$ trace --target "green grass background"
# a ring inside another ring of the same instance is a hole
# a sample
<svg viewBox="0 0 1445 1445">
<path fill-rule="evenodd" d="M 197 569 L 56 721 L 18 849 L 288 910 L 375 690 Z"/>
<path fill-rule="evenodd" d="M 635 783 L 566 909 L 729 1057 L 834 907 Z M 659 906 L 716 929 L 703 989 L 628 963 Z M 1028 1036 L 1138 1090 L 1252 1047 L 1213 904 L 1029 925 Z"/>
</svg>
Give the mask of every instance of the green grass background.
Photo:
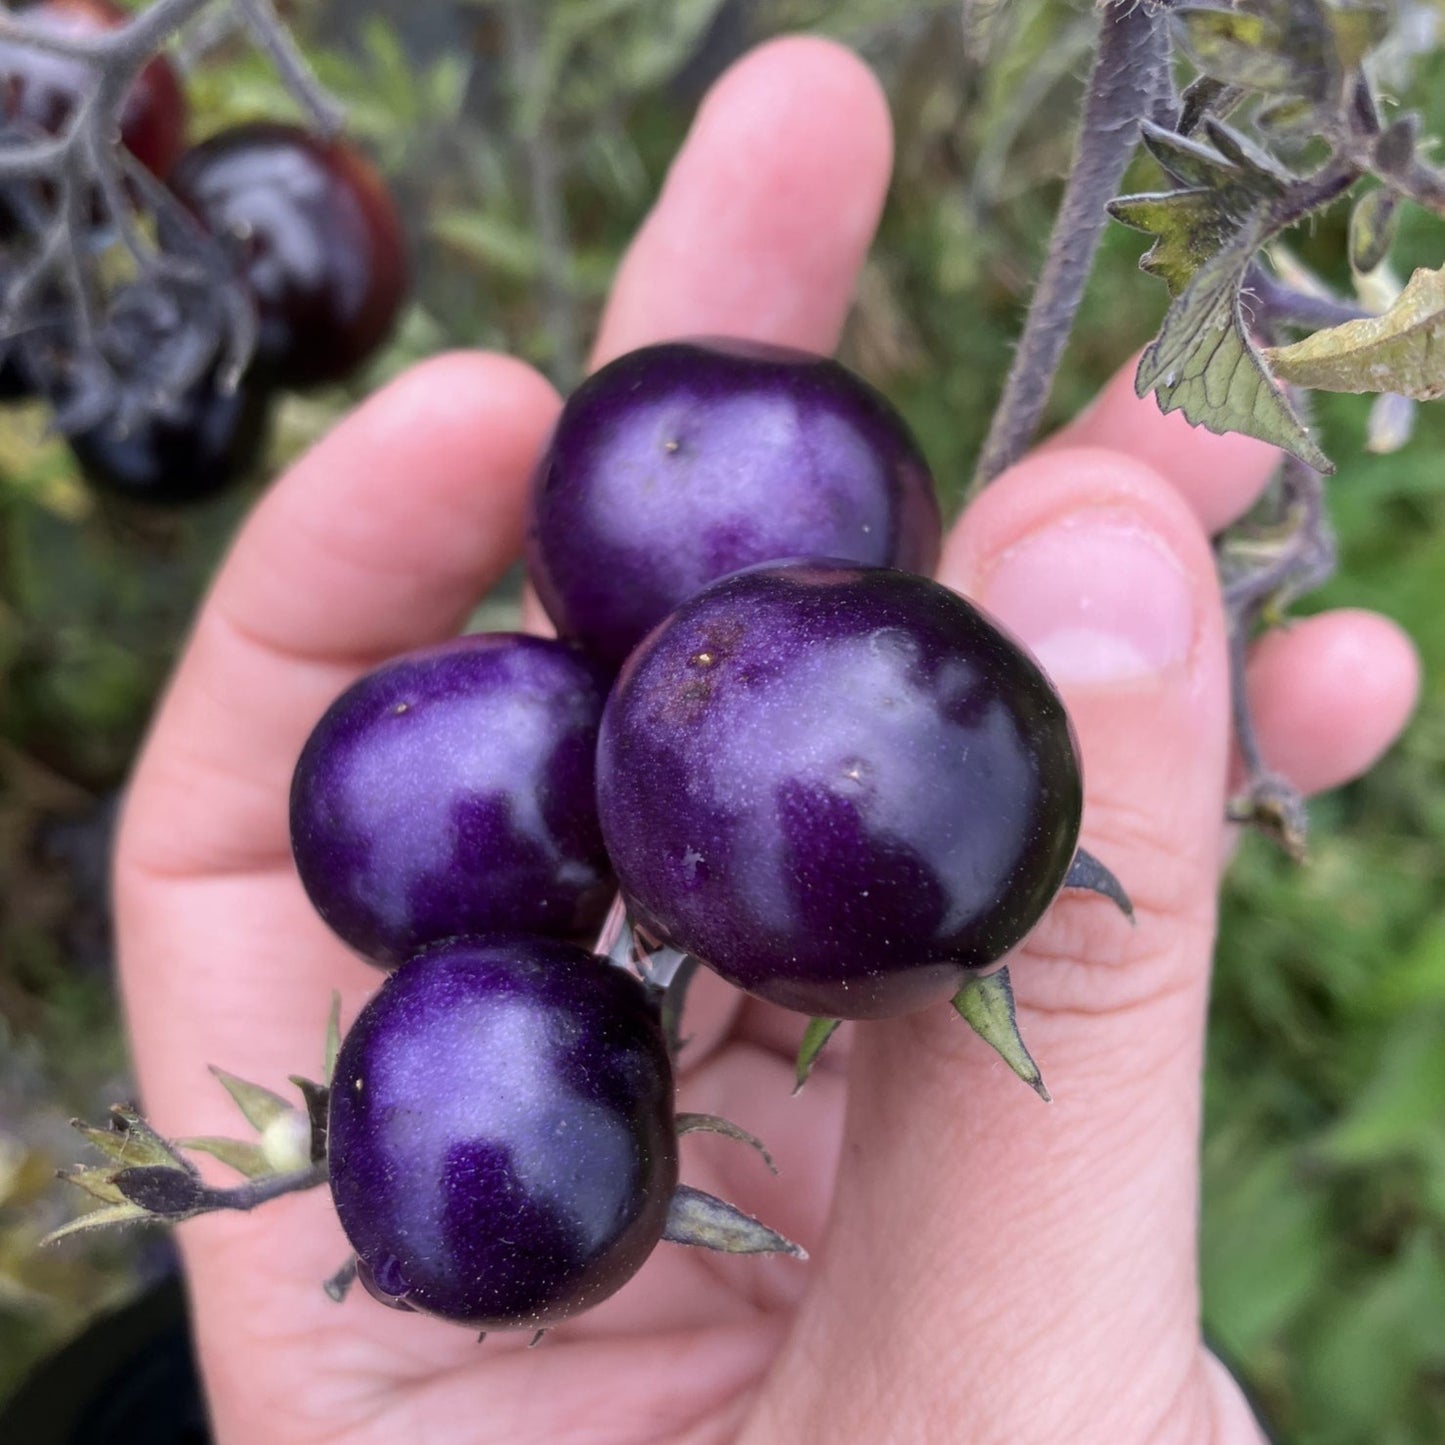
<svg viewBox="0 0 1445 1445">
<path fill-rule="evenodd" d="M 619 251 L 655 192 L 706 78 L 737 44 L 794 28 L 824 29 L 860 47 L 884 76 L 893 104 L 901 158 L 881 237 L 865 276 L 844 354 L 894 398 L 915 425 L 952 504 L 970 474 L 1047 235 L 1088 52 L 1089 15 L 1055 0 L 1015 0 L 984 55 L 964 43 L 956 4 L 783 0 L 558 0 L 520 38 L 495 4 L 457 5 L 452 20 L 394 23 L 377 3 L 303 6 L 301 30 L 326 79 L 352 106 L 352 128 L 378 152 L 413 219 L 419 293 L 394 345 L 355 386 L 287 403 L 278 419 L 273 468 L 303 446 L 366 389 L 418 356 L 452 343 L 514 349 L 566 381 L 568 324 L 585 339 Z M 1363 452 L 1366 401 L 1323 397 L 1317 412 L 1339 472 L 1329 487 L 1343 555 L 1338 577 L 1301 607 L 1376 606 L 1408 627 L 1425 658 L 1425 698 L 1408 735 L 1370 776 L 1314 805 L 1312 859 L 1301 869 L 1248 840 L 1229 875 L 1209 1050 L 1203 1251 L 1207 1331 L 1254 1393 L 1279 1439 L 1309 1445 L 1436 1445 L 1445 1438 L 1445 450 L 1445 410 L 1425 406 L 1410 447 L 1387 458 Z M 193 603 L 255 489 L 179 516 L 143 516 L 95 504 L 32 408 L 0 417 L 0 1398 L 36 1356 L 165 1263 L 156 1246 L 120 1239 L 36 1257 L 34 1239 L 65 1212 L 49 1172 L 72 1155 L 64 1117 L 96 1111 L 125 1088 L 125 1062 L 108 979 L 97 839 Z M 1161 313 L 1161 287 L 1136 271 L 1141 238 L 1111 228 L 1049 411 L 1053 423 L 1071 414 L 1149 336 Z M 227 42 L 190 76 L 196 131 L 291 108 L 258 58 Z M 1445 60 L 1427 57 L 1391 90 L 1425 109 L 1429 130 L 1445 133 Z M 530 185 L 540 158 L 557 169 L 569 227 L 561 242 L 540 243 Z M 1343 281 L 1344 210 L 1323 217 L 1298 247 L 1320 271 Z M 1445 261 L 1445 226 L 1411 215 L 1397 251 L 1399 269 Z"/>
</svg>

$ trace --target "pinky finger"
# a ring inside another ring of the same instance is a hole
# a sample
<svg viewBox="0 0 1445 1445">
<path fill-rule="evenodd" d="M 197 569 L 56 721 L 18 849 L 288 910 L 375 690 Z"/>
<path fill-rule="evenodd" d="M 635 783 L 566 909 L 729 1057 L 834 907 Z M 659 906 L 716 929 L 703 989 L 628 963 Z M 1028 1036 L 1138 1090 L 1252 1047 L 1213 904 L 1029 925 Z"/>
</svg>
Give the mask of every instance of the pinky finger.
<svg viewBox="0 0 1445 1445">
<path fill-rule="evenodd" d="M 1261 752 L 1266 765 L 1306 794 L 1332 789 L 1366 772 L 1399 735 L 1413 711 L 1420 687 L 1420 663 L 1409 637 L 1389 619 L 1367 611 L 1343 610 L 1316 616 L 1268 634 L 1256 645 L 1247 668 L 1248 695 Z"/>
</svg>

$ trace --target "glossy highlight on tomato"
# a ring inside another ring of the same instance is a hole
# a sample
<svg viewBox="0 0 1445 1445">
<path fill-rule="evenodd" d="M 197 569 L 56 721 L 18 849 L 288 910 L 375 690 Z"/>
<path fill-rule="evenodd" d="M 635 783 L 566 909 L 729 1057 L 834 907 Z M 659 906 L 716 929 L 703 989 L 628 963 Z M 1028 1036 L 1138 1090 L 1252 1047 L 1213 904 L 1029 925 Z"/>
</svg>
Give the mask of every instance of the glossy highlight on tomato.
<svg viewBox="0 0 1445 1445">
<path fill-rule="evenodd" d="M 259 331 L 254 367 L 283 387 L 305 388 L 345 379 L 374 353 L 390 334 L 407 291 L 408 268 L 399 214 L 383 181 L 360 151 L 342 138 L 325 139 L 288 124 L 256 122 L 227 129 L 185 153 L 170 180 L 178 197 L 230 251 L 256 307 Z"/>
<path fill-rule="evenodd" d="M 1077 844 L 1082 805 L 1080 759 L 1062 700 L 1026 652 L 964 598 L 925 578 L 831 560 L 755 567 L 714 584 L 678 609 L 630 658 L 609 697 L 598 748 L 599 811 L 607 848 L 634 917 L 658 939 L 695 956 L 739 987 L 791 1009 L 828 1017 L 863 1018 L 903 1014 L 952 995 L 971 971 L 995 964 L 1030 931 L 1062 885 Z"/>
<path fill-rule="evenodd" d="M 606 908 L 612 888 L 595 806 L 595 746 L 608 680 L 603 670 L 572 644 L 517 634 L 471 635 L 393 660 L 359 680 L 332 705 L 311 734 L 294 772 L 290 808 L 293 853 L 303 885 L 322 918 L 352 947 L 379 966 L 394 966 L 424 945 L 452 935 L 507 930 L 570 936 L 596 926 Z"/>
<path fill-rule="evenodd" d="M 637 978 L 570 944 L 521 936 L 451 940 L 420 953 L 387 979 L 344 1038 L 333 1077 L 329 1110 L 328 1151 L 331 1194 L 366 1288 L 383 1302 L 481 1329 L 544 1328 L 598 1303 L 630 1279 L 660 1240 L 678 1175 L 672 1069 L 656 1007 Z"/>
<path fill-rule="evenodd" d="M 664 343 L 632 352 L 603 367 L 568 398 L 537 472 L 528 547 L 529 568 L 538 593 L 561 634 L 576 639 L 613 667 L 671 610 L 709 582 L 751 564 L 795 556 L 827 556 L 927 573 L 936 566 L 941 525 L 930 471 L 903 419 L 878 392 L 832 359 L 760 343 L 710 339 Z"/>
</svg>

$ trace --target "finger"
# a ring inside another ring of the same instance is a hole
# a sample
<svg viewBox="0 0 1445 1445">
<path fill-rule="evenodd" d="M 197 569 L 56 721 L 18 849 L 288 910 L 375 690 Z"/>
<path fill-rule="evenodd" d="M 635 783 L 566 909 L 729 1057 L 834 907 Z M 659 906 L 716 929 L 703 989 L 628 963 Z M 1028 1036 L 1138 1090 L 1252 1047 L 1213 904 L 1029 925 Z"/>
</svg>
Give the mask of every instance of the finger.
<svg viewBox="0 0 1445 1445">
<path fill-rule="evenodd" d="M 1152 395 L 1140 399 L 1133 388 L 1137 358 L 1113 376 L 1091 406 L 1047 441 L 1040 453 L 1100 445 L 1150 466 L 1173 483 L 1194 510 L 1205 530 L 1213 534 L 1239 518 L 1257 499 L 1279 462 L 1278 450 L 1241 433 L 1214 434 L 1203 427 L 1192 427 L 1181 412 L 1163 413 Z"/>
<path fill-rule="evenodd" d="M 593 365 L 657 340 L 713 334 L 741 337 L 830 353 L 836 344 L 883 203 L 891 164 L 892 135 L 886 100 L 873 74 L 851 53 L 826 40 L 796 37 L 765 44 L 736 64 L 712 87 L 651 213 L 624 259 L 597 339 Z"/>
<path fill-rule="evenodd" d="M 1149 1398 L 1175 1398 L 1181 1421 L 1201 1425 L 1206 1380 L 1198 1347 L 1194 1271 L 1199 1073 L 1228 745 L 1227 671 L 1214 562 L 1197 520 L 1170 483 L 1131 459 L 1098 451 L 1056 451 L 1026 461 L 992 486 L 965 516 L 946 548 L 943 578 L 978 599 L 1034 650 L 1064 692 L 1080 738 L 1086 783 L 1084 845 L 1118 873 L 1139 911 L 1133 930 L 1104 900 L 1070 895 L 1057 903 L 1011 963 L 1024 1029 L 1057 1101 L 1047 1108 L 1003 1068 L 945 1007 L 856 1029 L 836 1205 L 816 1288 L 803 1304 L 797 1340 L 774 1377 L 787 1410 L 777 1438 L 798 1438 L 826 1392 L 848 1381 L 861 1437 L 926 1437 L 928 1419 L 951 1418 L 960 1436 L 1039 1440 L 1069 1439 L 1081 1418 L 1102 1438 L 1138 1438 Z M 929 1380 L 926 1420 L 890 1382 Z M 828 1384 L 810 1384 L 804 1360 L 830 1359 Z"/>
<path fill-rule="evenodd" d="M 557 411 L 556 395 L 539 375 L 511 359 L 455 353 L 420 364 L 362 406 L 275 485 L 239 536 L 204 606 L 138 765 L 122 832 L 123 859 L 171 874 L 270 866 L 287 858 L 286 793 L 295 758 L 320 713 L 355 675 L 390 655 L 450 635 L 519 551 L 529 471 Z"/>
<path fill-rule="evenodd" d="M 1268 633 L 1255 646 L 1248 665 L 1247 687 L 1256 734 L 1265 764 L 1306 794 L 1329 790 L 1366 772 L 1401 732 L 1416 704 L 1420 683 L 1419 659 L 1411 640 L 1398 626 L 1381 616 L 1364 611 L 1344 610 L 1316 616 Z"/>
</svg>

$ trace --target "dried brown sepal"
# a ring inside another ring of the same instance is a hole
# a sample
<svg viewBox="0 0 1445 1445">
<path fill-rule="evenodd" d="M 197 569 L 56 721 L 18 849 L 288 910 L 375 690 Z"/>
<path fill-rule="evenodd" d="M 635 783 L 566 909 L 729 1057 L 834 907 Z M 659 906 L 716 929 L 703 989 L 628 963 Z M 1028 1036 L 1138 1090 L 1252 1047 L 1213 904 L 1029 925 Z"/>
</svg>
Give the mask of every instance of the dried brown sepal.
<svg viewBox="0 0 1445 1445">
<path fill-rule="evenodd" d="M 771 1173 L 778 1175 L 778 1169 L 768 1150 L 757 1137 L 722 1117 L 704 1113 L 677 1113 L 675 1120 L 676 1131 L 679 1137 L 692 1132 L 708 1132 L 718 1134 L 751 1147 L 760 1157 Z"/>
</svg>

